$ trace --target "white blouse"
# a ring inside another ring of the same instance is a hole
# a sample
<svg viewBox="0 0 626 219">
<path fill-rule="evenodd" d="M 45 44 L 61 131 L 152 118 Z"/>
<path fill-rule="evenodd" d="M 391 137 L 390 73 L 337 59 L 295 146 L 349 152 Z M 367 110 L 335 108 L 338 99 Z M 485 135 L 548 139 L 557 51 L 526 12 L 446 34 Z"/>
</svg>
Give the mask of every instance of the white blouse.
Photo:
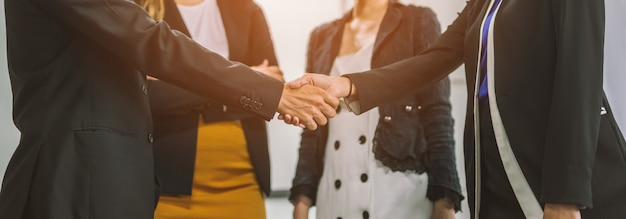
<svg viewBox="0 0 626 219">
<path fill-rule="evenodd" d="M 197 42 L 206 48 L 221 55 L 223 57 L 229 59 L 229 51 L 228 42 L 219 7 L 218 6 L 216 0 L 204 0 L 202 3 L 191 6 L 177 5 L 184 22 L 192 38 Z"/>
<path fill-rule="evenodd" d="M 329 132 L 325 155 L 324 172 L 319 184 L 317 196 L 317 219 L 334 219 L 338 218 L 347 219 L 361 218 L 374 219 L 429 219 L 432 211 L 432 202 L 426 198 L 426 194 L 428 179 L 426 174 L 417 174 L 413 172 L 393 172 L 376 160 L 372 151 L 374 134 L 379 121 L 379 110 L 375 108 L 357 116 L 351 113 L 342 105 L 336 117 L 329 120 Z M 354 54 L 341 56 L 336 58 L 331 71 L 331 75 L 339 76 L 340 73 L 351 72 L 359 72 L 369 70 L 374 44 L 373 40 Z"/>
</svg>

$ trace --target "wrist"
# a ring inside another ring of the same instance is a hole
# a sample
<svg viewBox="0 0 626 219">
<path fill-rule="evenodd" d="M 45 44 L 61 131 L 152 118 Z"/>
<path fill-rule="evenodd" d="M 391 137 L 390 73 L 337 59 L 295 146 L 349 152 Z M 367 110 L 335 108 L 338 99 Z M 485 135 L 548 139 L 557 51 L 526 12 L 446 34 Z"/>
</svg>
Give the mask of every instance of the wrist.
<svg viewBox="0 0 626 219">
<path fill-rule="evenodd" d="M 294 204 L 296 207 L 299 206 L 306 207 L 308 208 L 312 206 L 312 201 L 309 197 L 302 195 L 300 195 L 295 199 Z"/>
<path fill-rule="evenodd" d="M 340 96 L 344 98 L 353 98 L 355 94 L 355 87 L 352 81 L 349 77 L 345 76 L 340 76 L 342 77 L 338 77 L 341 81 L 340 80 L 341 87 Z"/>
</svg>

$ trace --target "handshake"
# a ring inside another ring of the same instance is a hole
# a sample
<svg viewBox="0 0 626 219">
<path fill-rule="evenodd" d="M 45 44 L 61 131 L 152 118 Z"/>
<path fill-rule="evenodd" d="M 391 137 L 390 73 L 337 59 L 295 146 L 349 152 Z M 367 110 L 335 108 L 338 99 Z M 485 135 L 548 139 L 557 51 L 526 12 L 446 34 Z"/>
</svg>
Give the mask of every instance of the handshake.
<svg viewBox="0 0 626 219">
<path fill-rule="evenodd" d="M 328 118 L 333 118 L 336 114 L 336 110 L 339 105 L 339 98 L 341 98 L 355 95 L 356 91 L 348 77 L 340 77 L 317 74 L 307 74 L 295 80 L 285 84 L 278 107 L 279 119 L 283 120 L 285 123 L 294 125 L 313 130 L 317 129 L 318 125 L 324 125 L 328 122 Z"/>
</svg>

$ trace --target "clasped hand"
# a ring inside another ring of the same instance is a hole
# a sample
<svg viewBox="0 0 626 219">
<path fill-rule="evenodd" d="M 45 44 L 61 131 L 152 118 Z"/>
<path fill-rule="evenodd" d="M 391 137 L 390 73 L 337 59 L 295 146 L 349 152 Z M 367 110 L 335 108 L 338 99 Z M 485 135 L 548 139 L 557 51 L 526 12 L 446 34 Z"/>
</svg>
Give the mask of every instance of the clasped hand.
<svg viewBox="0 0 626 219">
<path fill-rule="evenodd" d="M 279 105 L 278 111 L 280 114 L 279 119 L 284 120 L 285 123 L 294 125 L 313 130 L 317 129 L 318 125 L 325 125 L 329 119 L 336 115 L 336 109 L 339 104 L 338 98 L 348 96 L 351 84 L 349 79 L 344 77 L 337 77 L 318 74 L 305 74 L 304 76 L 286 84 L 283 91 L 283 96 Z"/>
</svg>

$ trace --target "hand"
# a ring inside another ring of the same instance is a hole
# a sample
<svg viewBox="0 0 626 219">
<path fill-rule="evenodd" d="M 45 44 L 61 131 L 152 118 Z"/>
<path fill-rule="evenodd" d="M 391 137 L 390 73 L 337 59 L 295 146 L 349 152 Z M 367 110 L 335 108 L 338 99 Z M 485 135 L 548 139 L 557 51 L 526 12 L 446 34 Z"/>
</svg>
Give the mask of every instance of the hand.
<svg viewBox="0 0 626 219">
<path fill-rule="evenodd" d="M 294 205 L 293 218 L 296 219 L 308 219 L 309 210 L 312 204 L 312 201 L 308 197 L 301 195 L 296 198 Z"/>
<path fill-rule="evenodd" d="M 444 198 L 438 200 L 433 203 L 433 211 L 431 217 L 431 219 L 454 219 L 455 217 L 455 212 L 454 205 L 448 198 Z"/>
<path fill-rule="evenodd" d="M 546 219 L 581 219 L 580 209 L 577 205 L 569 204 L 565 204 L 547 203 L 544 208 L 544 214 L 543 218 Z"/>
<path fill-rule="evenodd" d="M 295 89 L 305 85 L 313 85 L 317 87 L 321 88 L 325 90 L 336 97 L 345 97 L 349 95 L 356 95 L 356 87 L 349 88 L 353 85 L 348 78 L 344 77 L 340 77 L 317 74 L 306 73 L 301 77 L 286 84 L 291 88 Z M 300 122 L 300 118 L 289 114 L 281 114 L 277 119 L 282 120 L 287 124 L 291 124 L 305 128 Z M 353 93 L 349 94 L 350 90 Z"/>
<path fill-rule="evenodd" d="M 291 82 L 287 83 L 290 87 L 295 89 L 307 84 L 316 86 L 325 90 L 329 93 L 333 95 L 338 98 L 349 96 L 356 95 L 356 90 L 354 86 L 352 90 L 352 94 L 349 94 L 351 83 L 349 79 L 345 77 L 330 76 L 321 74 L 306 73 L 301 77 Z"/>
<path fill-rule="evenodd" d="M 266 58 L 260 65 L 256 66 L 251 66 L 250 68 L 254 70 L 265 74 L 283 82 L 285 82 L 282 72 L 279 68 L 278 66 L 269 66 L 269 62 Z"/>
<path fill-rule="evenodd" d="M 146 75 L 146 79 L 150 81 L 158 81 L 159 79 L 153 77 L 148 75 Z"/>
<path fill-rule="evenodd" d="M 287 85 L 285 85 L 283 91 L 278 107 L 278 112 L 281 114 L 288 114 L 299 118 L 299 122 L 305 127 L 312 130 L 316 130 L 318 125 L 324 125 L 327 123 L 327 118 L 333 118 L 336 114 L 336 109 L 339 104 L 339 100 L 320 88 L 314 86 L 306 85 L 296 89 L 292 89 Z"/>
</svg>

